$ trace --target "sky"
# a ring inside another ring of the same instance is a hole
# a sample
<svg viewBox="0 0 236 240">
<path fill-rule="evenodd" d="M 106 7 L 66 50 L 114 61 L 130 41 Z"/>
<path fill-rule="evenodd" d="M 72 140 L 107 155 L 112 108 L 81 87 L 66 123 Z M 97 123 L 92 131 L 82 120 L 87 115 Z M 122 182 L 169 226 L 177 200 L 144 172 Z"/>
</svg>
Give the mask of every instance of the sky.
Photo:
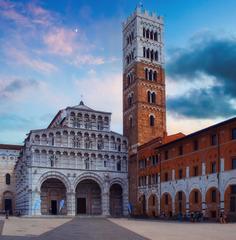
<svg viewBox="0 0 236 240">
<path fill-rule="evenodd" d="M 28 132 L 32 129 L 46 128 L 52 119 L 59 110 L 67 107 L 77 105 L 82 99 L 86 105 L 94 109 L 112 112 L 112 130 L 122 133 L 122 23 L 134 10 L 140 1 L 130 0 L 72 0 L 16 1 L 0 0 L 0 143 L 22 144 Z M 150 12 L 156 12 L 164 17 L 165 27 L 165 58 L 167 98 L 167 128 L 169 134 L 180 132 L 187 134 L 235 116 L 236 112 L 236 31 L 235 27 L 236 17 L 235 11 L 236 5 L 236 0 L 143 0 L 143 7 Z"/>
</svg>

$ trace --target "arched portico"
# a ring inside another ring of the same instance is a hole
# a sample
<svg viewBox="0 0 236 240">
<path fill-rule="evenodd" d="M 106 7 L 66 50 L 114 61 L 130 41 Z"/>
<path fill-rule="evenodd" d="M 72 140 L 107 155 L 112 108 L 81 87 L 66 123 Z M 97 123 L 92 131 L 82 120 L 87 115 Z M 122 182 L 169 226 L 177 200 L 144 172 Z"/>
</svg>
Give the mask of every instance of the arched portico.
<svg viewBox="0 0 236 240">
<path fill-rule="evenodd" d="M 65 185 L 61 180 L 51 177 L 53 178 L 47 178 L 41 185 L 40 192 L 41 202 L 35 201 L 34 201 L 33 205 L 33 209 L 35 209 L 39 207 L 40 204 L 41 206 L 41 214 L 44 215 L 63 215 L 67 214 L 67 195 L 66 197 L 67 190 Z"/>
<path fill-rule="evenodd" d="M 176 214 L 180 214 L 185 215 L 186 213 L 186 196 L 184 192 L 182 191 L 178 191 L 177 193 L 176 191 L 175 198 L 175 210 Z"/>
<path fill-rule="evenodd" d="M 235 221 L 236 219 L 236 182 L 232 182 L 227 185 L 227 186 L 224 193 L 224 197 L 225 201 L 224 202 L 224 206 L 225 212 L 229 220 L 231 220 Z"/>
<path fill-rule="evenodd" d="M 76 214 L 98 215 L 102 214 L 102 193 L 100 185 L 93 179 L 87 178 L 89 179 L 84 179 L 79 182 L 76 187 L 75 194 L 76 202 L 75 200 L 76 206 Z"/>
<path fill-rule="evenodd" d="M 110 204 L 110 215 L 113 216 L 119 216 L 123 215 L 123 190 L 120 184 L 116 183 L 115 183 L 111 185 L 109 193 Z"/>
<path fill-rule="evenodd" d="M 211 187 L 207 190 L 206 195 L 206 216 L 209 218 L 218 218 L 219 213 L 220 201 L 220 194 L 219 190 L 215 187 Z"/>
<path fill-rule="evenodd" d="M 190 193 L 189 198 L 189 208 L 190 212 L 202 212 L 202 195 L 199 189 L 195 188 L 194 187 Z"/>
<path fill-rule="evenodd" d="M 173 213 L 172 204 L 172 198 L 170 193 L 166 192 L 162 194 L 161 199 L 161 204 L 160 215 L 167 217 L 172 217 Z"/>
<path fill-rule="evenodd" d="M 150 216 L 154 217 L 158 215 L 158 199 L 156 194 L 151 194 L 148 198 L 148 216 Z"/>
</svg>

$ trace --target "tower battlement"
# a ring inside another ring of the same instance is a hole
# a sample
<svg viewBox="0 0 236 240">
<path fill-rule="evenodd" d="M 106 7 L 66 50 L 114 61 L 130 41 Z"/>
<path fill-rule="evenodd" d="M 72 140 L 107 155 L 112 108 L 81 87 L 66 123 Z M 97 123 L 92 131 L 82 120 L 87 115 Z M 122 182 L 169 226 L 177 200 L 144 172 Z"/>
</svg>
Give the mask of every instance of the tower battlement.
<svg viewBox="0 0 236 240">
<path fill-rule="evenodd" d="M 139 17 L 144 18 L 150 21 L 156 22 L 160 22 L 158 23 L 163 24 L 163 16 L 159 16 L 156 12 L 149 12 L 149 11 L 144 9 L 139 6 L 138 6 L 132 14 L 122 23 L 123 29 L 124 30 L 134 19 L 134 18 L 138 16 Z"/>
</svg>

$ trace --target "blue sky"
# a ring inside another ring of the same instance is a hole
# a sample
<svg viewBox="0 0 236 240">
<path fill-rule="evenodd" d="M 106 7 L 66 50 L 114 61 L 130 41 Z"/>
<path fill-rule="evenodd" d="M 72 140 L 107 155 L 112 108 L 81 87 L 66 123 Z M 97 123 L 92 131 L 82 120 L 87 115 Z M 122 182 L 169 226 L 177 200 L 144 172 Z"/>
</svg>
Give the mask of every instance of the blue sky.
<svg viewBox="0 0 236 240">
<path fill-rule="evenodd" d="M 26 133 L 31 129 L 45 128 L 59 109 L 75 105 L 80 101 L 82 95 L 85 103 L 93 108 L 113 112 L 112 129 L 122 133 L 122 79 L 121 24 L 124 19 L 132 13 L 139 1 L 126 0 L 119 0 L 115 1 L 105 0 L 96 1 L 92 0 L 61 0 L 56 2 L 52 0 L 38 1 L 12 1 L 0 0 L 0 139 L 0 143 L 22 143 Z M 180 132 L 189 133 L 235 115 L 236 92 L 235 85 L 236 74 L 233 68 L 236 56 L 235 51 L 236 42 L 235 38 L 236 4 L 235 0 L 162 0 L 154 1 L 142 1 L 145 9 L 156 12 L 165 18 L 165 42 L 167 79 L 168 133 Z M 222 99 L 219 104 L 215 105 L 216 99 Z"/>
</svg>

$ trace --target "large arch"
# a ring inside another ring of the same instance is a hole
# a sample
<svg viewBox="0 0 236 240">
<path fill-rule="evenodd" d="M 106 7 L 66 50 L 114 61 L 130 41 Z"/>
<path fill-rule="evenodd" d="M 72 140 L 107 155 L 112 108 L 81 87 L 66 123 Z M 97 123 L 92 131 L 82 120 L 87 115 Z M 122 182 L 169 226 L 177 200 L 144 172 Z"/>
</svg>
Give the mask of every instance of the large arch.
<svg viewBox="0 0 236 240">
<path fill-rule="evenodd" d="M 226 190 L 225 188 L 224 197 L 224 206 L 225 212 L 229 220 L 231 220 L 236 221 L 236 184 L 228 184 Z"/>
<path fill-rule="evenodd" d="M 78 182 L 78 183 L 75 190 L 76 202 L 76 214 L 98 215 L 102 214 L 102 190 L 99 183 L 95 180 L 92 178 L 82 178 L 82 180 Z"/>
<path fill-rule="evenodd" d="M 140 215 L 146 216 L 145 215 L 147 214 L 146 209 L 146 197 L 144 193 L 139 197 L 139 209 Z"/>
<path fill-rule="evenodd" d="M 67 199 L 66 192 L 67 194 L 67 189 L 65 185 L 61 180 L 57 178 L 52 177 L 50 178 L 46 178 L 42 183 L 40 187 L 41 201 L 41 214 L 44 215 L 63 215 L 67 214 Z M 36 209 L 36 206 L 32 206 L 35 207 Z"/>
<path fill-rule="evenodd" d="M 163 194 L 162 192 L 161 200 L 161 204 L 160 215 L 166 217 L 172 217 L 173 213 L 172 204 L 172 197 L 170 193 L 168 192 L 164 192 Z"/>
<path fill-rule="evenodd" d="M 54 178 L 59 180 L 65 185 L 67 192 L 70 192 L 71 190 L 71 184 L 69 180 L 65 175 L 60 172 L 54 171 L 48 171 L 50 172 L 45 172 L 47 173 L 42 174 L 38 181 L 38 184 L 37 185 L 39 190 L 41 187 L 42 183 L 48 179 Z"/>
<path fill-rule="evenodd" d="M 156 194 L 152 193 L 148 198 L 148 216 L 150 216 L 154 217 L 158 216 L 158 199 Z"/>
<path fill-rule="evenodd" d="M 73 183 L 74 189 L 75 190 L 76 190 L 78 183 L 84 180 L 89 180 L 87 179 L 95 181 L 99 186 L 102 191 L 103 191 L 104 186 L 103 182 L 104 182 L 102 178 L 97 174 L 96 173 L 88 172 L 90 173 L 85 173 L 81 174 L 75 179 Z"/>
<path fill-rule="evenodd" d="M 110 215 L 113 216 L 121 216 L 123 212 L 123 191 L 122 186 L 118 183 L 113 183 L 110 187 L 109 193 L 110 209 Z"/>
<path fill-rule="evenodd" d="M 206 198 L 206 214 L 208 218 L 218 218 L 219 214 L 220 200 L 220 194 L 219 190 L 215 187 L 211 187 L 207 189 L 205 200 Z"/>
<path fill-rule="evenodd" d="M 178 215 L 179 214 L 185 215 L 186 213 L 186 195 L 184 191 L 180 190 L 181 191 L 177 191 L 175 195 L 175 211 Z"/>
<path fill-rule="evenodd" d="M 202 212 L 202 196 L 201 191 L 197 188 L 193 188 L 190 193 L 189 196 L 189 208 L 190 212 Z"/>
</svg>

